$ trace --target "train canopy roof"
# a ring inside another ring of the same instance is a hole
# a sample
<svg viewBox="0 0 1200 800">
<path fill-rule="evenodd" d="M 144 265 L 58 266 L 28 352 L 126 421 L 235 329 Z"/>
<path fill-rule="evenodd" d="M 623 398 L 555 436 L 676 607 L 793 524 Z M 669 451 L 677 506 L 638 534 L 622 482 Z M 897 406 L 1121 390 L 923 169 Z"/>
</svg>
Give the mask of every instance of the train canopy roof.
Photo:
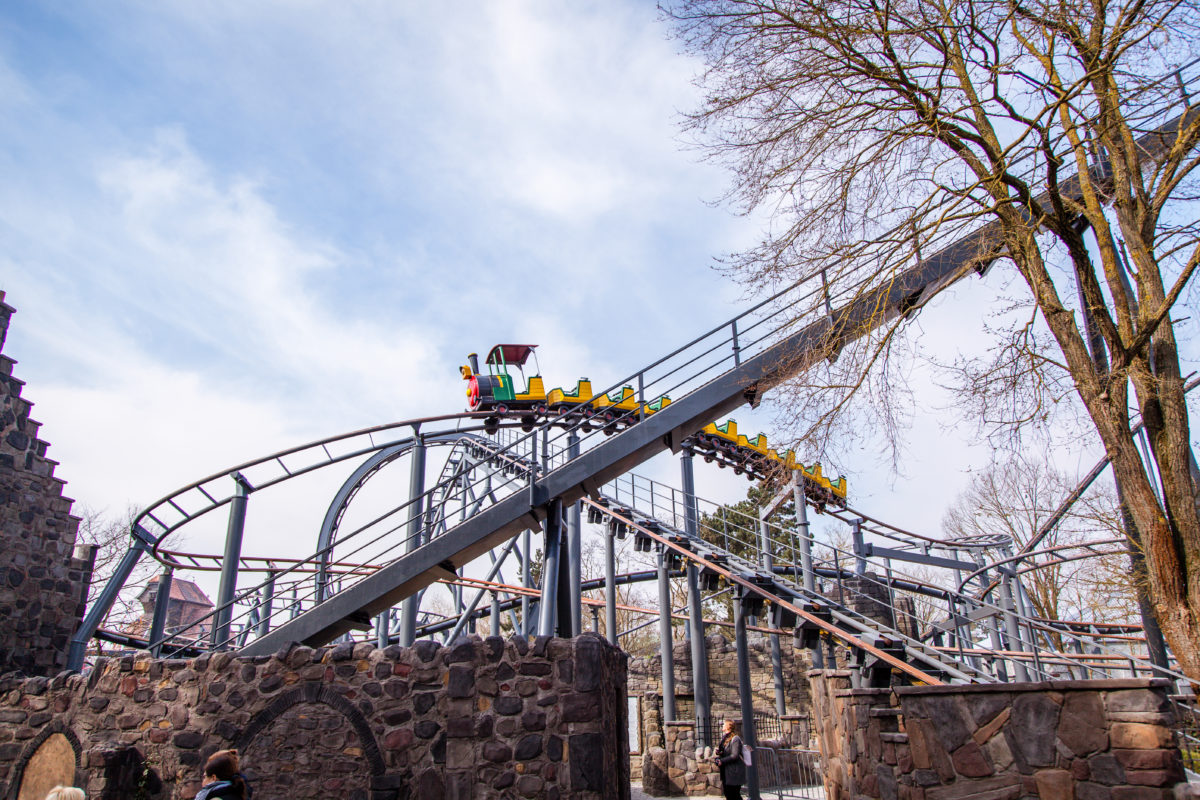
<svg viewBox="0 0 1200 800">
<path fill-rule="evenodd" d="M 514 365 L 522 368 L 538 345 L 520 344 L 498 344 L 492 348 L 487 357 L 485 363 L 492 365 Z"/>
</svg>

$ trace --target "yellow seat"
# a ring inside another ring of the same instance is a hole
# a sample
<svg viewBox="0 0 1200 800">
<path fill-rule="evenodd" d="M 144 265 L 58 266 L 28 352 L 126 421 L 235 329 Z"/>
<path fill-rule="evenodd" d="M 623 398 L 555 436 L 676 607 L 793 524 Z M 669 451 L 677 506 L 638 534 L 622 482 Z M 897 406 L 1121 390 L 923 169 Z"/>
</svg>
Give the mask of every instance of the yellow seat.
<svg viewBox="0 0 1200 800">
<path fill-rule="evenodd" d="M 637 409 L 637 403 L 634 397 L 634 389 L 630 386 L 626 386 L 610 395 L 601 394 L 595 397 L 592 402 L 592 407 L 598 410 L 608 408 L 623 411 L 629 411 Z"/>
<path fill-rule="evenodd" d="M 585 403 L 593 398 L 591 380 L 581 377 L 574 392 L 567 392 L 561 388 L 552 389 L 546 398 L 549 405 L 566 404 L 572 404 L 576 405 Z"/>
<path fill-rule="evenodd" d="M 764 456 L 768 454 L 767 441 L 765 434 L 760 433 L 751 440 L 739 435 L 739 444 L 752 450 Z"/>
<path fill-rule="evenodd" d="M 539 376 L 531 376 L 528 381 L 527 389 L 525 393 L 518 393 L 514 395 L 515 400 L 522 401 L 531 401 L 546 400 L 547 396 L 544 388 L 543 379 Z"/>
<path fill-rule="evenodd" d="M 823 476 L 821 466 L 819 462 L 815 462 L 811 467 L 805 467 L 801 464 L 801 469 L 807 478 L 820 487 L 831 490 L 831 485 L 829 480 Z"/>
<path fill-rule="evenodd" d="M 665 395 L 649 403 L 645 404 L 644 409 L 646 415 L 648 416 L 661 410 L 670 404 L 671 402 L 670 398 Z"/>
<path fill-rule="evenodd" d="M 737 422 L 731 419 L 720 425 L 712 424 L 705 428 L 705 432 L 709 434 L 726 440 L 736 445 L 738 443 Z"/>
</svg>

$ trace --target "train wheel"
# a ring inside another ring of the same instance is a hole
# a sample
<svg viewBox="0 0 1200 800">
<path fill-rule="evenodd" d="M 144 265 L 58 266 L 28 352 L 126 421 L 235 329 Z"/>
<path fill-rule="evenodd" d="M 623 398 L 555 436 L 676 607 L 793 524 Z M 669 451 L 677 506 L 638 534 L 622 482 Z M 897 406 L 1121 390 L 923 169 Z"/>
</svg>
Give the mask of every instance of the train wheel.
<svg viewBox="0 0 1200 800">
<path fill-rule="evenodd" d="M 521 430 L 525 432 L 531 432 L 537 423 L 536 417 L 529 415 L 520 417 Z"/>
<path fill-rule="evenodd" d="M 489 417 L 484 420 L 484 431 L 489 435 L 495 435 L 499 429 L 499 419 L 496 417 Z"/>
</svg>

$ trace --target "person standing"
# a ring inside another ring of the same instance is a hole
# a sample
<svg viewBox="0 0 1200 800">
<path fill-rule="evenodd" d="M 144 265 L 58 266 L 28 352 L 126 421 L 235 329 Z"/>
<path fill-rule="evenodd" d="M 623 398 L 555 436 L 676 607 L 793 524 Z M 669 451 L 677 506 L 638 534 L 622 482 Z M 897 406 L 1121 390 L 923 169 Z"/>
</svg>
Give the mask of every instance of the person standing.
<svg viewBox="0 0 1200 800">
<path fill-rule="evenodd" d="M 216 751 L 206 762 L 204 769 L 204 784 L 195 796 L 194 800 L 250 800 L 251 794 L 248 783 L 240 771 L 240 760 L 236 749 Z"/>
<path fill-rule="evenodd" d="M 740 735 L 740 724 L 733 720 L 726 720 L 723 727 L 723 734 L 715 759 L 719 767 L 721 782 L 726 800 L 742 800 L 741 787 L 746 781 L 746 768 L 743 758 L 744 745 Z"/>
</svg>

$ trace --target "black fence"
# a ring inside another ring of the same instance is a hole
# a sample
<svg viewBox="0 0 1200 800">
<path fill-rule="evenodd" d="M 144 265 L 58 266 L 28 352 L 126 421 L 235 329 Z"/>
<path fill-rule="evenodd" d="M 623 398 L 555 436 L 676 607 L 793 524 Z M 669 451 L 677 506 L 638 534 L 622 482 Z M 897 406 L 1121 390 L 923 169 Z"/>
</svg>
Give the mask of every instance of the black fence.
<svg viewBox="0 0 1200 800">
<path fill-rule="evenodd" d="M 755 740 L 760 743 L 767 741 L 777 742 L 786 741 L 790 743 L 793 738 L 803 745 L 807 745 L 808 737 L 808 729 L 807 720 L 800 720 L 803 724 L 798 726 L 794 720 L 783 720 L 778 716 L 761 712 L 754 712 Z M 739 717 L 716 717 L 706 726 L 699 718 L 696 722 L 696 740 L 698 745 L 715 747 L 720 741 L 724 724 L 728 718 L 740 724 L 743 720 Z"/>
</svg>

